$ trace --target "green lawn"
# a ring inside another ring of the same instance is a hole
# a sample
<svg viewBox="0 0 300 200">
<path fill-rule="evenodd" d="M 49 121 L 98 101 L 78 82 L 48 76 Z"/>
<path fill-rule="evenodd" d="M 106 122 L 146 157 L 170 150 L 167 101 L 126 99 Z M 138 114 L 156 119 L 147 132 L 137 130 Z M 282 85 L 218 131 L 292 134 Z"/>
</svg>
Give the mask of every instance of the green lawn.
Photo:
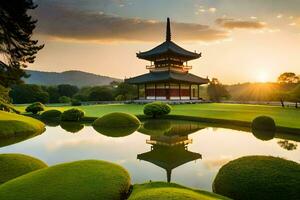
<svg viewBox="0 0 300 200">
<path fill-rule="evenodd" d="M 256 117 L 262 115 L 266 115 L 272 117 L 275 121 L 277 126 L 282 126 L 294 128 L 300 128 L 300 109 L 290 108 L 284 108 L 277 106 L 253 105 L 234 104 L 212 103 L 205 104 L 195 104 L 173 105 L 173 109 L 170 114 L 191 116 L 212 118 L 223 119 L 246 121 L 250 122 Z M 80 108 L 86 112 L 86 116 L 90 116 L 99 117 L 105 114 L 113 112 L 125 112 L 135 114 L 143 114 L 143 105 L 129 104 L 109 104 L 107 105 L 101 105 L 81 106 Z M 64 110 L 71 107 L 50 107 L 47 109 L 57 109 Z M 25 106 L 22 106 L 17 108 L 24 111 Z"/>
</svg>

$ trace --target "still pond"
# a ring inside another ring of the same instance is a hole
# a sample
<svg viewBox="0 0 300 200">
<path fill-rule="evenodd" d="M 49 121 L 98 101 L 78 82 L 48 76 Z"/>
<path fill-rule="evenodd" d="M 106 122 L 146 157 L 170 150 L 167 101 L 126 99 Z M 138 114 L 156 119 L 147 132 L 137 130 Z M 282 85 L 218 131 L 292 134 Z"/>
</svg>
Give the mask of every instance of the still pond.
<svg viewBox="0 0 300 200">
<path fill-rule="evenodd" d="M 79 124 L 67 123 L 61 125 L 53 123 L 48 124 L 44 133 L 26 140 L 13 144 L 13 141 L 1 141 L 0 146 L 0 153 L 20 153 L 30 155 L 38 158 L 51 165 L 64 162 L 87 159 L 94 159 L 110 161 L 121 165 L 127 169 L 131 175 L 132 183 L 142 183 L 150 180 L 155 181 L 170 181 L 187 186 L 211 190 L 211 186 L 214 178 L 220 167 L 229 161 L 247 155 L 268 155 L 280 157 L 300 162 L 300 137 L 291 136 L 286 134 L 261 135 L 258 133 L 252 133 L 247 130 L 243 130 L 215 127 L 211 125 L 194 122 L 170 120 L 150 120 L 144 122 L 138 130 L 124 130 L 112 131 L 106 130 L 101 133 L 94 130 L 92 126 Z"/>
</svg>

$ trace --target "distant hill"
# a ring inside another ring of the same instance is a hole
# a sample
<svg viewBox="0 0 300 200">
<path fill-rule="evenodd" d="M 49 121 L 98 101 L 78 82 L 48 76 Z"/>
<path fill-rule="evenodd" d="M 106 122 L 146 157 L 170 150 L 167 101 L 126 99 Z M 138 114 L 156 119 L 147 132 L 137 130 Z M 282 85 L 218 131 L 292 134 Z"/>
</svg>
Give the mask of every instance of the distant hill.
<svg viewBox="0 0 300 200">
<path fill-rule="evenodd" d="M 40 71 L 26 70 L 27 74 L 31 74 L 29 78 L 24 79 L 25 83 L 31 84 L 46 85 L 51 85 L 68 84 L 75 85 L 79 87 L 86 86 L 108 85 L 109 84 L 113 81 L 118 81 L 118 82 L 122 81 L 121 79 L 113 78 L 111 77 L 98 75 L 81 71 L 67 71 L 59 73 L 57 72 L 46 72 Z"/>
</svg>

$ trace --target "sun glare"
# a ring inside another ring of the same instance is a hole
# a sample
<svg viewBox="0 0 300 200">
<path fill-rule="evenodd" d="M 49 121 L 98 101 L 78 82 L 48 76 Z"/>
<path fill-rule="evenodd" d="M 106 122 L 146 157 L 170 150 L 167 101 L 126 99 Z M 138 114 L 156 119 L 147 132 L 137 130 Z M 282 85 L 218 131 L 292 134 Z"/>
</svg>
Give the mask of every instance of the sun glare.
<svg viewBox="0 0 300 200">
<path fill-rule="evenodd" d="M 258 71 L 257 77 L 257 81 L 261 82 L 265 82 L 269 81 L 269 76 L 267 72 L 265 71 L 260 71 L 259 73 Z"/>
</svg>

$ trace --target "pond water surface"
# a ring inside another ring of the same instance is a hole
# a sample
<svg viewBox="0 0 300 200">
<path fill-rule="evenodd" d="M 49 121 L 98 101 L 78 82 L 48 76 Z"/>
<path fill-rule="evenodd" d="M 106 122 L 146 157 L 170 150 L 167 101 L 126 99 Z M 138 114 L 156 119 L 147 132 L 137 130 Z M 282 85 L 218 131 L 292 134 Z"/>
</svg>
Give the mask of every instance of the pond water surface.
<svg viewBox="0 0 300 200">
<path fill-rule="evenodd" d="M 130 134 L 128 131 L 120 134 L 105 132 L 101 134 L 94 130 L 92 126 L 87 126 L 76 124 L 63 124 L 55 127 L 51 126 L 47 126 L 46 131 L 42 134 L 24 141 L 6 146 L 0 147 L 0 153 L 22 153 L 36 157 L 51 165 L 64 162 L 87 159 L 94 159 L 110 161 L 120 164 L 129 171 L 133 183 L 142 183 L 150 180 L 155 181 L 170 181 L 192 187 L 210 190 L 213 180 L 221 166 L 225 164 L 229 161 L 247 155 L 269 155 L 281 157 L 298 162 L 300 162 L 300 137 L 290 137 L 283 134 L 278 134 L 265 137 L 255 136 L 250 132 L 221 128 L 210 127 L 204 124 L 185 121 L 155 120 L 143 122 L 142 127 Z"/>
</svg>

